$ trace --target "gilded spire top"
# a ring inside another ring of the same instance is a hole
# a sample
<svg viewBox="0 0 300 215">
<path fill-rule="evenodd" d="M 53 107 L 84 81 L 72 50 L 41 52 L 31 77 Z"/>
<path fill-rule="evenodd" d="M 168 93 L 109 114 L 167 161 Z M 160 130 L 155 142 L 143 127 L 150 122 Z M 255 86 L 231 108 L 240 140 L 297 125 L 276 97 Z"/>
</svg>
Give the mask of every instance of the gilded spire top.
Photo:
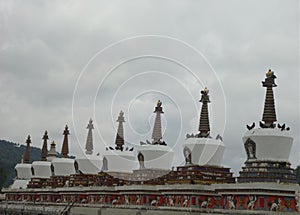
<svg viewBox="0 0 300 215">
<path fill-rule="evenodd" d="M 158 99 L 157 106 L 158 107 L 160 107 L 162 104 L 163 103 L 159 100 Z"/>
<path fill-rule="evenodd" d="M 209 94 L 209 91 L 207 87 L 206 87 L 202 90 L 201 91 L 201 95 L 202 93 L 201 97 L 200 102 L 204 103 L 205 102 L 209 103 L 210 102 L 208 92 Z"/>
<path fill-rule="evenodd" d="M 164 113 L 162 107 L 162 103 L 159 99 L 157 102 L 157 107 L 156 105 L 154 113 L 158 112 L 163 113 Z"/>
<path fill-rule="evenodd" d="M 262 81 L 263 87 L 277 87 L 277 85 L 275 83 L 275 79 L 277 78 L 274 73 L 274 70 L 273 72 L 270 68 L 267 73 L 266 71 L 266 76 L 265 81 Z"/>
</svg>

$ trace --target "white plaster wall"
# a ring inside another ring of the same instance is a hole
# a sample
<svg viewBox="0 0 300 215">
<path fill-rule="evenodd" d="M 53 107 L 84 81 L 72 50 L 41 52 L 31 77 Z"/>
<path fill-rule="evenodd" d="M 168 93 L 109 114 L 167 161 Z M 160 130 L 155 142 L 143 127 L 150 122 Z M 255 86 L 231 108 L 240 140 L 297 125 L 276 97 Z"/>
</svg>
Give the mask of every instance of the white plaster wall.
<svg viewBox="0 0 300 215">
<path fill-rule="evenodd" d="M 34 167 L 34 176 L 32 177 L 39 178 L 50 178 L 51 174 L 52 176 L 51 169 L 51 163 L 47 161 L 34 161 L 32 164 L 33 169 Z"/>
<path fill-rule="evenodd" d="M 16 165 L 15 168 L 17 172 L 18 179 L 31 179 L 32 175 L 31 169 L 32 165 L 30 164 L 24 163 L 20 163 Z"/>
<path fill-rule="evenodd" d="M 144 164 L 145 168 L 154 169 L 162 169 L 169 170 L 171 169 L 174 157 L 174 152 L 172 148 L 168 146 L 158 145 L 140 145 L 138 149 L 138 153 L 141 152 L 144 156 Z"/>
<path fill-rule="evenodd" d="M 101 171 L 102 165 L 103 164 L 102 159 L 101 157 L 97 156 L 86 155 L 86 157 L 79 158 L 75 159 L 77 161 L 78 165 L 78 169 L 85 174 L 96 174 Z"/>
<path fill-rule="evenodd" d="M 133 169 L 136 169 L 138 163 L 136 158 L 133 153 L 134 152 L 129 151 L 109 150 L 103 153 L 103 159 L 104 157 L 107 159 L 108 163 L 108 172 L 132 172 Z"/>
<path fill-rule="evenodd" d="M 290 132 L 285 130 L 283 131 L 277 128 L 271 129 L 266 128 L 264 129 L 258 128 L 246 132 L 246 133 L 243 138 L 242 137 L 244 143 L 246 142 L 248 138 L 251 138 L 256 144 L 256 156 L 258 160 L 267 160 L 284 161 L 288 161 L 289 159 L 291 148 L 293 143 L 293 139 L 290 135 Z"/>
<path fill-rule="evenodd" d="M 74 159 L 64 158 L 56 158 L 52 160 L 52 163 L 54 167 L 54 175 L 59 176 L 67 176 L 73 174 L 75 174 Z"/>
<path fill-rule="evenodd" d="M 220 140 L 209 138 L 188 138 L 183 145 L 183 148 L 186 147 L 190 149 L 192 153 L 192 162 L 193 164 L 204 165 L 221 166 L 221 162 L 224 154 L 225 147 L 222 141 Z"/>
</svg>

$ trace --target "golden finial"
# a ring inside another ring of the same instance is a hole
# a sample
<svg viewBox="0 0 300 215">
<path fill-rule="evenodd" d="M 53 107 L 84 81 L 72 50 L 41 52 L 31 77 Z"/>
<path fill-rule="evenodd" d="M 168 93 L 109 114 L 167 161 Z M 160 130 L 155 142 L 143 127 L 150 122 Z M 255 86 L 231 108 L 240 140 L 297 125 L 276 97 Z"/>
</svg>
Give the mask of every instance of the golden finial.
<svg viewBox="0 0 300 215">
<path fill-rule="evenodd" d="M 207 87 L 205 87 L 202 91 L 201 89 L 201 94 L 206 95 L 210 92 L 209 91 Z"/>
<path fill-rule="evenodd" d="M 163 103 L 159 100 L 158 99 L 157 105 L 159 108 L 162 104 Z"/>
<path fill-rule="evenodd" d="M 209 91 L 207 87 L 206 86 L 204 89 L 204 93 L 205 91 L 208 95 Z"/>
<path fill-rule="evenodd" d="M 266 74 L 266 77 L 271 77 L 274 73 L 270 68 Z"/>
</svg>

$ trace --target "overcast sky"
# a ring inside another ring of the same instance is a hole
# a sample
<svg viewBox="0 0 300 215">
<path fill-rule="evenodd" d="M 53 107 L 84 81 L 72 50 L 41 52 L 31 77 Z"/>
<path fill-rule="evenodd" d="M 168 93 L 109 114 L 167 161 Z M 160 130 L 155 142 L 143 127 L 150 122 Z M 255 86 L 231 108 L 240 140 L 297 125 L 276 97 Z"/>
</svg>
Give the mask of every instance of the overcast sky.
<svg viewBox="0 0 300 215">
<path fill-rule="evenodd" d="M 276 101 L 277 117 L 279 122 L 288 124 L 295 139 L 291 154 L 291 161 L 294 167 L 300 163 L 300 132 L 299 23 L 299 4 L 298 0 L 280 1 L 210 1 L 123 1 L 14 1 L 0 0 L 0 119 L 0 138 L 15 142 L 24 143 L 28 134 L 32 136 L 33 146 L 41 147 L 43 133 L 46 128 L 49 132 L 50 140 L 55 140 L 60 152 L 63 137 L 62 132 L 65 124 L 69 124 L 71 154 L 82 154 L 87 132 L 86 126 L 90 117 L 94 119 L 95 128 L 94 135 L 96 151 L 103 151 L 105 144 L 114 144 L 117 116 L 121 108 L 125 113 L 125 137 L 128 145 L 138 145 L 141 140 L 151 139 L 151 130 L 154 119 L 153 109 L 158 99 L 162 100 L 165 113 L 163 117 L 164 140 L 178 152 L 174 165 L 179 164 L 183 160 L 182 147 L 186 133 L 197 133 L 200 107 L 200 90 L 207 86 L 210 90 L 210 116 L 212 137 L 222 134 L 226 148 L 223 160 L 223 165 L 232 167 L 236 175 L 247 158 L 241 138 L 246 131 L 245 125 L 261 120 L 265 89 L 260 85 L 265 76 L 265 72 L 270 68 L 276 72 L 278 87 L 274 89 Z"/>
</svg>

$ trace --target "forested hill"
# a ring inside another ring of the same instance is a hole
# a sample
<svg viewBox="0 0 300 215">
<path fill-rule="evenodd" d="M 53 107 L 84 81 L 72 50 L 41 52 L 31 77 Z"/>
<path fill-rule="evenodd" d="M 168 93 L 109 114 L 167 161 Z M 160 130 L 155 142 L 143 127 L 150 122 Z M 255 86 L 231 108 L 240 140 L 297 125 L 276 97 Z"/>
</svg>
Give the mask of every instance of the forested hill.
<svg viewBox="0 0 300 215">
<path fill-rule="evenodd" d="M 9 186 L 12 182 L 15 176 L 15 172 L 14 168 L 16 164 L 21 162 L 22 155 L 23 155 L 26 148 L 26 147 L 27 146 L 18 144 L 3 140 L 0 140 L 0 188 Z M 41 149 L 35 147 L 31 147 L 31 162 L 36 160 L 40 160 Z"/>
</svg>

